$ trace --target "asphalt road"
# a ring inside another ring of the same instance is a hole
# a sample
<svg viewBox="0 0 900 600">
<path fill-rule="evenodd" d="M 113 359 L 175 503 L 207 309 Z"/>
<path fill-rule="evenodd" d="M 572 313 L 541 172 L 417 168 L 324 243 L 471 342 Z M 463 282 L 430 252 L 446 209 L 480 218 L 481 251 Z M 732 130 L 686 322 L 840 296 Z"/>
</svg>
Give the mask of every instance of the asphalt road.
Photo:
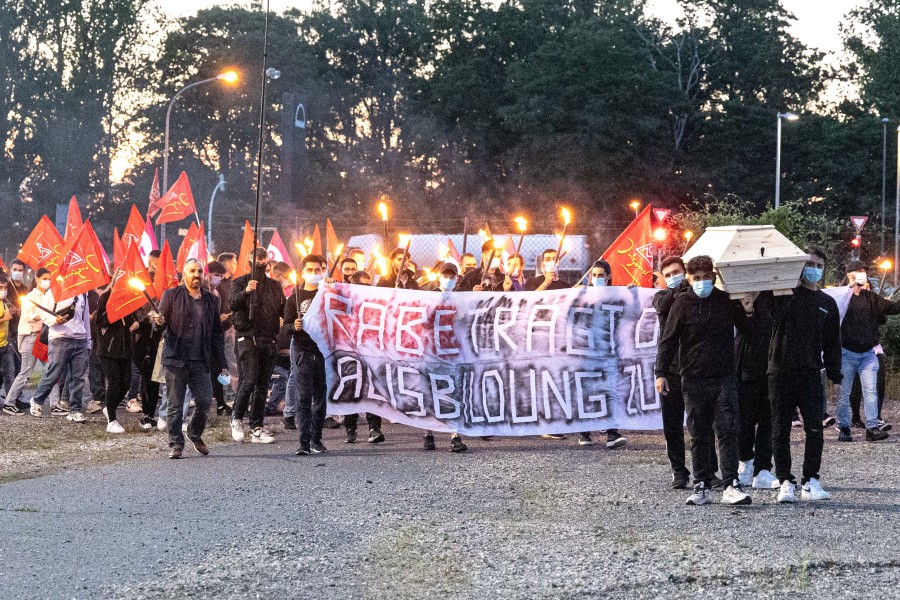
<svg viewBox="0 0 900 600">
<path fill-rule="evenodd" d="M 162 450 L 148 450 L 148 458 L 85 468 L 0 485 L 0 597 L 12 599 L 149 598 L 538 598 L 631 598 L 672 597 L 713 598 L 900 596 L 900 484 L 897 443 L 837 445 L 832 434 L 826 446 L 822 483 L 835 499 L 817 504 L 776 505 L 773 492 L 754 492 L 752 507 L 685 506 L 686 491 L 671 491 L 661 435 L 632 435 L 628 448 L 578 447 L 573 436 L 564 441 L 521 439 L 469 440 L 469 454 L 449 454 L 446 439 L 438 437 L 439 452 L 422 452 L 417 431 L 388 425 L 386 444 L 345 446 L 340 431 L 326 431 L 327 455 L 295 457 L 296 441 L 282 433 L 274 446 L 228 444 L 216 447 L 208 458 L 187 450 L 185 461 L 167 461 Z"/>
</svg>

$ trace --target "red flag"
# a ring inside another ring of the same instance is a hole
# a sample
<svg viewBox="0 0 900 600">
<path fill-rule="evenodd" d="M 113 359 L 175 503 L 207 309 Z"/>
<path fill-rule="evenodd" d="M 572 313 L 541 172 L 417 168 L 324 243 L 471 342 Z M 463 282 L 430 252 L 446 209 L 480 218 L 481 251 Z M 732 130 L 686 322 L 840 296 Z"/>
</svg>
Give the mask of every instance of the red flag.
<svg viewBox="0 0 900 600">
<path fill-rule="evenodd" d="M 115 269 L 120 270 L 122 269 L 126 255 L 126 249 L 124 246 L 118 233 L 118 229 L 114 228 L 113 248 L 114 252 L 113 261 Z"/>
<path fill-rule="evenodd" d="M 341 245 L 329 217 L 326 220 L 326 240 L 327 260 L 330 268 L 331 264 L 338 259 L 339 255 L 338 247 Z"/>
<path fill-rule="evenodd" d="M 610 265 L 611 270 L 610 277 L 615 285 L 627 285 L 633 283 L 640 287 L 651 287 L 653 267 L 652 263 L 653 247 L 651 220 L 651 208 L 648 204 L 638 216 L 618 237 L 602 256 Z"/>
<path fill-rule="evenodd" d="M 269 260 L 274 260 L 284 262 L 290 265 L 293 270 L 293 264 L 288 252 L 276 228 L 273 234 L 267 249 Z"/>
<path fill-rule="evenodd" d="M 82 226 L 83 222 L 79 207 L 75 195 L 73 195 L 69 203 L 66 227 L 63 237 L 67 242 L 73 234 Z"/>
<path fill-rule="evenodd" d="M 2 257 L 0 257 L 0 269 L 7 271 L 7 269 L 5 264 L 3 261 Z"/>
<path fill-rule="evenodd" d="M 310 253 L 315 254 L 321 256 L 323 252 L 322 249 L 322 243 L 320 230 L 318 224 L 316 224 L 314 230 L 313 237 L 313 243 L 312 248 Z"/>
<path fill-rule="evenodd" d="M 139 211 L 135 205 L 132 205 L 130 215 L 124 231 L 122 235 L 122 241 L 123 249 L 127 252 L 131 246 L 139 246 L 144 232 L 144 221 Z"/>
<path fill-rule="evenodd" d="M 178 221 L 196 212 L 196 209 L 189 182 L 186 174 L 183 170 L 175 183 L 164 195 L 159 201 L 161 211 L 156 220 L 157 225 L 171 222 Z"/>
<path fill-rule="evenodd" d="M 102 250 L 89 220 L 65 243 L 61 252 L 62 257 L 59 269 L 59 277 L 53 287 L 55 301 L 60 302 L 105 285 L 109 283 L 110 279 L 106 266 L 103 262 Z"/>
<path fill-rule="evenodd" d="M 141 237 L 139 249 L 141 257 L 146 266 L 149 259 L 149 255 L 151 251 L 159 249 L 153 226 L 148 215 L 148 217 L 145 222 L 144 230 Z"/>
<path fill-rule="evenodd" d="M 94 229 L 90 226 L 89 232 L 93 239 L 95 246 L 99 251 L 99 255 L 103 266 L 108 275 L 111 275 L 109 268 L 110 261 L 108 255 L 105 250 L 103 246 L 100 242 Z"/>
<path fill-rule="evenodd" d="M 161 197 L 160 192 L 159 173 L 159 169 L 156 167 L 149 197 L 149 204 L 147 213 L 149 218 L 155 216 L 161 209 L 159 202 Z"/>
<path fill-rule="evenodd" d="M 129 281 L 133 278 L 140 280 L 146 288 L 147 293 L 152 297 L 156 295 L 156 290 L 150 276 L 141 259 L 137 245 L 133 245 L 128 248 L 123 264 L 117 264 L 118 277 L 113 285 L 106 307 L 109 322 L 115 321 L 131 314 L 146 304 L 147 299 L 143 292 L 131 286 Z"/>
<path fill-rule="evenodd" d="M 59 255 L 64 244 L 64 240 L 48 217 L 44 215 L 35 227 L 19 251 L 17 257 L 33 269 L 46 268 L 51 271 L 51 278 L 55 280 L 56 273 L 59 263 Z"/>
<path fill-rule="evenodd" d="M 453 243 L 451 238 L 448 237 L 448 241 L 447 252 L 443 260 L 446 261 L 451 261 L 459 267 L 461 259 L 461 256 L 458 250 Z"/>
<path fill-rule="evenodd" d="M 254 244 L 254 233 L 250 225 L 249 221 L 245 221 L 245 225 L 237 261 L 237 267 L 233 277 L 236 278 L 249 273 L 250 271 L 249 263 Z"/>
<path fill-rule="evenodd" d="M 156 293 L 156 297 L 161 298 L 164 291 L 178 285 L 175 266 L 168 241 L 166 240 L 161 251 L 157 269 L 154 275 L 153 284 Z"/>
<path fill-rule="evenodd" d="M 176 269 L 178 273 L 182 272 L 184 264 L 192 247 L 198 240 L 200 231 L 197 225 L 192 222 L 188 230 L 178 251 L 176 262 Z"/>
</svg>

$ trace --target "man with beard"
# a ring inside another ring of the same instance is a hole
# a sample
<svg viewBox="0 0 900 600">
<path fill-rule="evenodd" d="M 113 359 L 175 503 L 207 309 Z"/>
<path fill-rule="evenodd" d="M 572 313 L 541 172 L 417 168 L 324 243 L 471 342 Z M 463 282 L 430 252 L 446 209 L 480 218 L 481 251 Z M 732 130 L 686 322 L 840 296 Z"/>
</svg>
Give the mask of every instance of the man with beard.
<svg viewBox="0 0 900 600">
<path fill-rule="evenodd" d="M 502 272 L 502 263 L 499 249 L 497 249 L 493 240 L 486 240 L 482 245 L 482 266 L 473 270 L 469 270 L 456 287 L 460 291 L 511 291 L 513 283 L 510 277 Z"/>
</svg>

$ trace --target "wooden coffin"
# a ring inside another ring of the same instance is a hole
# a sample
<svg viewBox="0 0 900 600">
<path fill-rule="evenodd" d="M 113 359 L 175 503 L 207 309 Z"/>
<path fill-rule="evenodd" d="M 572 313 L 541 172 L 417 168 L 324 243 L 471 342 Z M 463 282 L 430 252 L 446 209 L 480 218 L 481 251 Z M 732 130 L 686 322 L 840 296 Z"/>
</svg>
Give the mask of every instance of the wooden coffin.
<svg viewBox="0 0 900 600">
<path fill-rule="evenodd" d="M 719 275 L 716 286 L 730 294 L 732 298 L 737 298 L 748 292 L 772 290 L 776 295 L 790 294 L 792 289 L 797 285 L 808 256 L 771 225 L 753 226 L 728 226 L 708 228 L 682 257 L 686 264 L 691 257 L 706 255 L 712 257 Z"/>
</svg>

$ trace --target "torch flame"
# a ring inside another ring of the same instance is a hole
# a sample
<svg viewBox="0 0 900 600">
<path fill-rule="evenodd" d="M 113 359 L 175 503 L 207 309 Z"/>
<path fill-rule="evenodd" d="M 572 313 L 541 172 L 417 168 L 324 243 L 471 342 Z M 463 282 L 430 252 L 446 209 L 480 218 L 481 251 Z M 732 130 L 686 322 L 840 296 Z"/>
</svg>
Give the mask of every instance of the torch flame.
<svg viewBox="0 0 900 600">
<path fill-rule="evenodd" d="M 128 285 L 138 291 L 143 292 L 146 290 L 146 285 L 137 277 L 133 277 L 128 280 Z"/>
<path fill-rule="evenodd" d="M 313 249 L 314 242 L 312 238 L 308 236 L 306 238 L 305 236 L 303 243 L 306 248 L 311 252 L 312 247 Z"/>
<path fill-rule="evenodd" d="M 409 234 L 400 233 L 398 236 L 398 242 L 399 246 L 397 247 L 405 248 L 407 244 L 411 242 L 411 235 Z"/>
<path fill-rule="evenodd" d="M 340 256 L 343 253 L 344 245 L 343 243 L 337 246 L 336 251 L 335 249 L 336 254 Z"/>
<path fill-rule="evenodd" d="M 478 231 L 478 235 L 482 237 L 486 237 L 486 231 L 483 229 L 479 229 Z"/>
<path fill-rule="evenodd" d="M 293 285 L 296 285 L 298 280 L 296 271 L 292 271 L 289 276 L 289 279 Z"/>
<path fill-rule="evenodd" d="M 525 232 L 527 228 L 527 220 L 521 216 L 517 216 L 514 220 L 520 232 Z"/>
<path fill-rule="evenodd" d="M 569 225 L 571 222 L 571 214 L 568 208 L 563 207 L 561 210 L 561 215 L 564 222 L 564 225 Z"/>
<path fill-rule="evenodd" d="M 388 208 L 386 203 L 382 201 L 378 205 L 377 207 L 383 221 L 388 221 Z"/>
<path fill-rule="evenodd" d="M 892 269 L 893 265 L 892 261 L 888 260 L 884 260 L 881 264 L 880 262 L 879 268 L 884 271 L 888 271 Z"/>
<path fill-rule="evenodd" d="M 438 278 L 438 274 L 435 272 L 428 272 L 427 277 L 428 281 L 434 281 Z"/>
</svg>

